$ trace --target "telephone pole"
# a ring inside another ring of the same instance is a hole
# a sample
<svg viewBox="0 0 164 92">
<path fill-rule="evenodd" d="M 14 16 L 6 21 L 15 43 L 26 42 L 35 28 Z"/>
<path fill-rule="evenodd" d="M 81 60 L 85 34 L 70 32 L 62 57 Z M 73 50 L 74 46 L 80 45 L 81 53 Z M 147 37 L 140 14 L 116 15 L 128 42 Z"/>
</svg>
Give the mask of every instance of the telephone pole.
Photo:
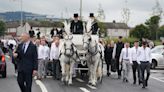
<svg viewBox="0 0 164 92">
<path fill-rule="evenodd" d="M 80 0 L 80 18 L 82 21 L 82 0 Z"/>
</svg>

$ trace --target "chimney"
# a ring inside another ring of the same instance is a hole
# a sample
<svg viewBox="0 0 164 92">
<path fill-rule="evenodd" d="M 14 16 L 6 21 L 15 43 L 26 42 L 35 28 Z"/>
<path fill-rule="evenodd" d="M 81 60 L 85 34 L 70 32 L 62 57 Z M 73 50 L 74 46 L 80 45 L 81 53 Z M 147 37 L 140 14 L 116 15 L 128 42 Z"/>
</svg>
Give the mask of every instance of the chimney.
<svg viewBox="0 0 164 92">
<path fill-rule="evenodd" d="M 113 23 L 116 23 L 115 19 L 114 21 L 113 19 Z"/>
</svg>

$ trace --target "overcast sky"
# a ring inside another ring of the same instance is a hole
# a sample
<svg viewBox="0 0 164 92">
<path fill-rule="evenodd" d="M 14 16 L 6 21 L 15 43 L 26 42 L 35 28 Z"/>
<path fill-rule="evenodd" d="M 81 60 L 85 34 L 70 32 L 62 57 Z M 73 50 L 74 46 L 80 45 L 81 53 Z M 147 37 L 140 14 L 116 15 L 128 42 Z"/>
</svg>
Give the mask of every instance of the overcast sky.
<svg viewBox="0 0 164 92">
<path fill-rule="evenodd" d="M 40 14 L 53 15 L 60 18 L 63 13 L 64 18 L 65 17 L 72 17 L 73 13 L 78 13 L 79 11 L 80 0 L 23 0 L 23 10 L 26 11 Z M 103 9 L 104 9 L 106 18 L 105 21 L 112 22 L 110 21 L 116 20 L 116 22 L 120 22 L 122 20 L 122 16 L 121 11 L 122 13 L 122 8 L 125 7 L 125 0 L 83 0 L 83 15 L 85 18 L 88 17 L 90 12 L 96 13 L 95 14 L 96 16 L 97 12 L 98 9 L 100 3 L 101 4 Z M 127 6 L 130 10 L 131 12 L 129 25 L 132 26 L 142 23 L 143 23 L 150 17 L 152 13 L 152 9 L 155 5 L 155 0 L 128 0 L 128 4 Z M 11 11 L 19 11 L 20 9 L 20 0 L 0 0 L 0 12 Z M 164 0 L 159 0 L 161 6 L 164 10 Z M 164 22 L 161 23 L 164 24 Z M 163 19 L 162 21 L 164 21 Z"/>
</svg>

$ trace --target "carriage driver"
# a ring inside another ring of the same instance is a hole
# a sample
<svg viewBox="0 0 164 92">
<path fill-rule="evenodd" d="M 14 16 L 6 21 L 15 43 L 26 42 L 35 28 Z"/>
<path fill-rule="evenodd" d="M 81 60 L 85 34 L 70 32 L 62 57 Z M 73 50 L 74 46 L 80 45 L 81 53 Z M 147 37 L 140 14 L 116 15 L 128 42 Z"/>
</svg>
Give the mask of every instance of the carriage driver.
<svg viewBox="0 0 164 92">
<path fill-rule="evenodd" d="M 71 33 L 76 34 L 83 34 L 83 24 L 81 20 L 80 21 L 77 13 L 75 13 L 74 16 L 74 20 L 71 21 L 71 26 L 70 27 Z"/>
<path fill-rule="evenodd" d="M 98 25 L 96 18 L 94 17 L 94 13 L 90 13 L 89 17 L 91 22 L 91 28 L 92 34 L 97 34 L 99 28 Z"/>
</svg>

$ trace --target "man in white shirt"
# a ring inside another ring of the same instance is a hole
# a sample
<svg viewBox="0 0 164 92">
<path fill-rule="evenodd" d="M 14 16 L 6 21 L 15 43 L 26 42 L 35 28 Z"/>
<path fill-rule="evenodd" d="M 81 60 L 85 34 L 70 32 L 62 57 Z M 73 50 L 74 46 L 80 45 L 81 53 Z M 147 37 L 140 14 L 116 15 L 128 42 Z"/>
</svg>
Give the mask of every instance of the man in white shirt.
<svg viewBox="0 0 164 92">
<path fill-rule="evenodd" d="M 54 39 L 54 41 L 51 45 L 50 56 L 50 60 L 53 61 L 53 69 L 54 77 L 53 75 L 54 79 L 55 79 L 59 80 L 60 78 L 60 69 L 61 71 L 59 57 L 60 53 L 59 48 L 59 42 L 60 40 L 58 36 L 55 36 Z"/>
<path fill-rule="evenodd" d="M 44 53 L 43 52 L 44 60 L 44 68 L 43 66 L 44 70 L 44 77 L 46 77 L 47 73 L 48 59 L 49 61 L 50 53 L 50 49 L 46 43 L 46 39 L 44 37 L 41 39 L 41 43 L 43 43 L 43 47 Z"/>
<path fill-rule="evenodd" d="M 120 55 L 120 59 L 119 60 L 120 64 L 122 64 L 123 76 L 123 82 L 128 82 L 128 79 L 130 71 L 131 63 L 133 62 L 130 61 L 131 57 L 131 51 L 129 50 L 131 50 L 129 46 L 129 43 L 127 42 L 126 41 L 125 46 L 122 50 Z"/>
<path fill-rule="evenodd" d="M 134 42 L 134 47 L 131 48 L 131 60 L 132 64 L 133 76 L 133 84 L 136 84 L 136 78 L 137 80 L 136 76 L 136 72 L 138 72 L 138 82 L 140 86 L 141 83 L 141 79 L 140 75 L 141 77 L 140 71 L 139 64 L 138 66 L 137 59 L 140 46 L 139 48 L 139 42 L 137 41 Z"/>
<path fill-rule="evenodd" d="M 44 50 L 43 41 L 40 40 L 40 44 L 38 46 L 38 78 L 40 81 L 43 77 L 44 73 L 44 57 L 45 57 L 43 53 L 44 53 Z"/>
<path fill-rule="evenodd" d="M 151 52 L 150 48 L 147 47 L 147 43 L 145 41 L 144 43 L 143 41 L 142 46 L 139 50 L 138 56 L 139 55 L 137 59 L 138 64 L 140 64 L 141 74 L 143 86 L 142 88 L 144 88 L 148 86 L 148 81 L 150 74 L 151 59 Z M 147 73 L 146 80 L 145 78 L 145 70 Z"/>
</svg>

